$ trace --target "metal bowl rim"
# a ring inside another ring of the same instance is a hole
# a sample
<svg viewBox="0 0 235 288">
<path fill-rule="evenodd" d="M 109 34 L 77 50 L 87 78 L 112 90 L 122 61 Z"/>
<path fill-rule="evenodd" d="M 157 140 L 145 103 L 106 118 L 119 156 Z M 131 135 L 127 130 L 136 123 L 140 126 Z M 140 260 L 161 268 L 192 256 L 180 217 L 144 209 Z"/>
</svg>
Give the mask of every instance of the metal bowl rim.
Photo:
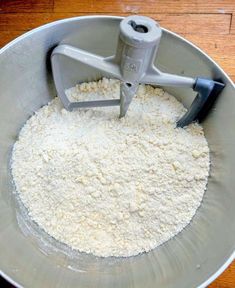
<svg viewBox="0 0 235 288">
<path fill-rule="evenodd" d="M 8 49 L 17 43 L 31 35 L 45 29 L 56 25 L 61 23 L 70 22 L 82 19 L 91 19 L 98 18 L 115 19 L 120 20 L 124 18 L 120 16 L 102 15 L 90 15 L 88 16 L 77 16 L 60 20 L 54 21 L 43 25 L 33 29 L 19 36 L 4 46 L 0 50 L 0 55 Z M 235 90 L 235 84 L 231 79 L 219 65 L 207 54 L 197 46 L 183 37 L 165 28 L 161 27 L 163 31 L 177 38 L 191 46 L 203 55 L 215 65 L 226 78 Z M 217 271 L 213 274 L 205 281 L 196 288 L 205 288 L 211 283 L 220 275 L 224 272 L 226 268 L 230 265 L 235 258 L 235 249 L 232 253 Z M 0 269 L 0 275 L 13 285 L 18 288 L 24 288 L 17 283 Z"/>
</svg>

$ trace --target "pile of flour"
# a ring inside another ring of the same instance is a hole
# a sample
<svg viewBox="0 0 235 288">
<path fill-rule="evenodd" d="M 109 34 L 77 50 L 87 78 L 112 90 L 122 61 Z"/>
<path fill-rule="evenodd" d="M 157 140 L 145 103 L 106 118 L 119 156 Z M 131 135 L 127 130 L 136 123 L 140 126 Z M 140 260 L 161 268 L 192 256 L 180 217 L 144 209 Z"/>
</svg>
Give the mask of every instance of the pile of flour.
<svg viewBox="0 0 235 288">
<path fill-rule="evenodd" d="M 201 125 L 193 124 L 184 129 L 175 127 L 176 122 L 185 112 L 185 108 L 172 96 L 160 89 L 149 86 L 140 85 L 138 92 L 130 106 L 126 117 L 119 119 L 119 107 L 99 108 L 67 112 L 57 97 L 38 111 L 24 125 L 14 146 L 12 158 L 12 172 L 17 191 L 32 218 L 51 236 L 75 249 L 100 256 L 129 256 L 150 250 L 166 241 L 178 233 L 190 222 L 201 202 L 206 187 L 209 170 L 209 150 Z M 120 83 L 115 80 L 103 79 L 97 82 L 84 83 L 68 90 L 67 93 L 72 100 L 119 98 Z"/>
</svg>

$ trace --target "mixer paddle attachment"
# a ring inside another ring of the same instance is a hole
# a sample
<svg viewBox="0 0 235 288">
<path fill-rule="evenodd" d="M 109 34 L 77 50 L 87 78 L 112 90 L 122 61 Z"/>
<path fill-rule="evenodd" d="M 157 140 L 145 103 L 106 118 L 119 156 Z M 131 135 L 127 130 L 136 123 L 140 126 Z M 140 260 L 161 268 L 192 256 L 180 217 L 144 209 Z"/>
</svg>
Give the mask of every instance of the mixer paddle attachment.
<svg viewBox="0 0 235 288">
<path fill-rule="evenodd" d="M 224 88 L 224 84 L 210 79 L 185 77 L 161 72 L 154 64 L 162 33 L 160 26 L 155 21 L 150 18 L 142 16 L 130 16 L 123 19 L 120 24 L 120 28 L 119 39 L 115 55 L 108 57 L 102 57 L 72 46 L 64 44 L 58 45 L 53 51 L 51 57 L 53 76 L 57 92 L 64 106 L 67 110 L 71 111 L 75 108 L 82 108 L 112 106 L 120 106 L 120 117 L 124 117 L 140 83 L 162 86 L 187 87 L 192 89 L 198 93 L 187 113 L 177 122 L 177 127 L 183 127 L 194 121 L 200 121 L 204 118 L 215 99 Z M 62 80 L 58 63 L 58 55 L 64 55 L 81 63 L 98 70 L 105 75 L 119 79 L 121 83 L 119 99 L 72 102 L 68 99 L 62 84 Z"/>
</svg>

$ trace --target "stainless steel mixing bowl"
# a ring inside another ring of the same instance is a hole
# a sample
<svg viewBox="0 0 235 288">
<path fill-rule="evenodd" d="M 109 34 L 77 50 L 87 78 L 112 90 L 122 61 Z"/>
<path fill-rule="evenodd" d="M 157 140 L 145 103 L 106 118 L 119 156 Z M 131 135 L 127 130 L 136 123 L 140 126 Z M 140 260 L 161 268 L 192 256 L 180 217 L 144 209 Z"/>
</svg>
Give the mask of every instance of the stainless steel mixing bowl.
<svg viewBox="0 0 235 288">
<path fill-rule="evenodd" d="M 114 55 L 117 41 L 120 17 L 93 16 L 73 18 L 55 22 L 36 29 L 18 38 L 0 50 L 0 164 L 0 266 L 1 274 L 18 287 L 90 287 L 118 287 L 122 288 L 135 287 L 187 288 L 192 287 L 205 287 L 219 275 L 229 264 L 234 259 L 235 231 L 234 211 L 235 207 L 235 179 L 234 175 L 235 159 L 234 149 L 235 145 L 235 88 L 232 82 L 219 66 L 204 53 L 186 40 L 164 29 L 157 62 L 158 67 L 164 71 L 191 76 L 205 76 L 222 79 L 226 86 L 213 109 L 203 124 L 211 153 L 211 170 L 208 186 L 202 204 L 190 225 L 174 238 L 148 253 L 128 258 L 99 258 L 81 253 L 76 256 L 48 248 L 46 252 L 38 242 L 35 235 L 25 235 L 19 227 L 16 215 L 16 208 L 9 173 L 9 161 L 11 148 L 21 127 L 31 114 L 55 96 L 55 91 L 51 75 L 50 56 L 52 48 L 61 41 L 104 56 Z M 75 85 L 78 74 L 80 79 L 91 80 L 100 76 L 97 71 L 91 71 L 75 62 L 69 63 L 62 59 L 64 68 L 70 75 L 70 82 L 65 84 L 69 87 Z M 189 89 L 166 89 L 188 106 L 195 95 Z"/>
</svg>

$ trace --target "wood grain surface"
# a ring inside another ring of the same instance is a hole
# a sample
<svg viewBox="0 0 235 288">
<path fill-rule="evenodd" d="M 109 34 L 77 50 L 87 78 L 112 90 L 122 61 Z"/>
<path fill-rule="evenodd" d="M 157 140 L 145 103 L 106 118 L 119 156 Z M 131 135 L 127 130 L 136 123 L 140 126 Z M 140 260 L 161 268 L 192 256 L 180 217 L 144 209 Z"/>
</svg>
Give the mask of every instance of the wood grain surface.
<svg viewBox="0 0 235 288">
<path fill-rule="evenodd" d="M 97 14 L 119 15 L 140 14 L 152 17 L 159 22 L 162 26 L 171 30 L 183 36 L 201 48 L 211 56 L 227 73 L 235 82 L 235 0 L 148 0 L 89 0 L 0 0 L 0 48 L 10 41 L 23 33 L 43 24 L 60 19 L 82 15 Z M 208 288 L 235 288 L 235 262 L 233 262 L 220 277 L 215 280 Z M 0 287 L 12 287 L 11 285 L 7 285 L 2 278 L 0 281 Z"/>
</svg>

